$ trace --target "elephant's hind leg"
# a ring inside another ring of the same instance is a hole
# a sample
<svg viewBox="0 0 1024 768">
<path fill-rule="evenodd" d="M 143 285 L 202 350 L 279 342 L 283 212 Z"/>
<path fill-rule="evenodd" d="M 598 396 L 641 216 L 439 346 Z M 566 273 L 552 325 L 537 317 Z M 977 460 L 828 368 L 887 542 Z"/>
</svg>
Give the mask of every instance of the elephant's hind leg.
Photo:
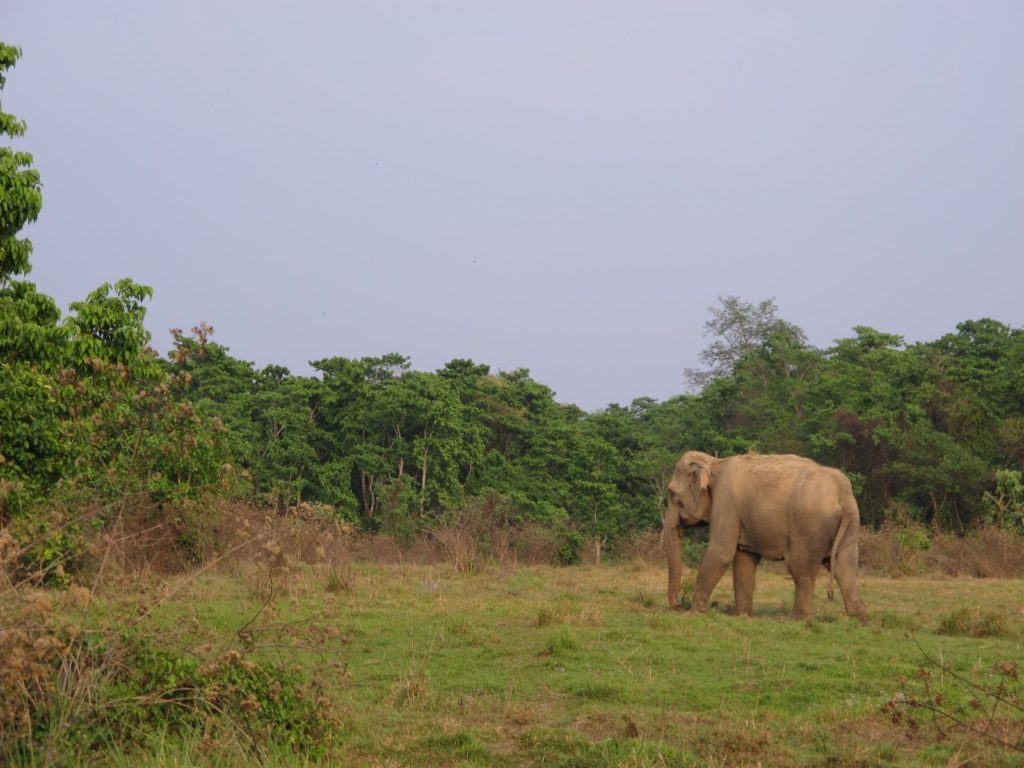
<svg viewBox="0 0 1024 768">
<path fill-rule="evenodd" d="M 867 618 L 866 608 L 860 597 L 857 577 L 859 549 L 856 542 L 851 546 L 844 547 L 841 552 L 837 553 L 835 567 L 836 579 L 839 585 L 844 602 L 846 613 L 863 621 Z"/>
<path fill-rule="evenodd" d="M 797 619 L 802 620 L 813 618 L 814 612 L 814 592 L 816 577 L 815 573 L 801 573 L 792 573 L 795 584 L 795 596 L 793 616 Z"/>
<path fill-rule="evenodd" d="M 803 553 L 796 555 L 791 552 L 786 561 L 787 568 L 795 584 L 795 597 L 793 613 L 794 618 L 802 620 L 812 618 L 814 613 L 814 589 L 816 579 L 821 563 Z"/>
<path fill-rule="evenodd" d="M 760 555 L 737 549 L 733 562 L 733 575 L 735 598 L 735 612 L 740 615 L 750 615 L 752 611 L 753 594 L 755 585 L 756 568 L 761 558 Z"/>
</svg>

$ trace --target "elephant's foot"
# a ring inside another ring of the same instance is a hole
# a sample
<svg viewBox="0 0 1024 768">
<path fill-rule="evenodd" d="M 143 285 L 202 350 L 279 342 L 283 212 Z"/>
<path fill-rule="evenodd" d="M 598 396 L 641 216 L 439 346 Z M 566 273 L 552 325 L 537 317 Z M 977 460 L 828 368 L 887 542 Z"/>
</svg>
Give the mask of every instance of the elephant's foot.
<svg viewBox="0 0 1024 768">
<path fill-rule="evenodd" d="M 691 611 L 695 613 L 706 613 L 709 607 L 707 597 L 699 597 L 695 595 L 692 601 Z"/>
<path fill-rule="evenodd" d="M 866 625 L 868 622 L 867 612 L 865 606 L 860 606 L 856 609 L 852 610 L 848 609 L 846 614 L 850 617 L 858 620 L 861 625 Z"/>
</svg>

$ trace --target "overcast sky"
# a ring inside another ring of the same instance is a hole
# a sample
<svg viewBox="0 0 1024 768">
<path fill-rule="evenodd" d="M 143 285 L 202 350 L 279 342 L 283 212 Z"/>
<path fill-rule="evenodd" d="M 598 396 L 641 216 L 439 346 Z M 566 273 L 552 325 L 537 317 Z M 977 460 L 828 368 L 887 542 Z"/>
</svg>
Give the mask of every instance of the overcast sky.
<svg viewBox="0 0 1024 768">
<path fill-rule="evenodd" d="M 169 328 L 208 321 L 236 356 L 305 373 L 311 359 L 402 352 L 427 371 L 462 356 L 503 369 L 527 367 L 564 400 L 590 407 L 682 392 L 684 367 L 696 365 L 708 306 L 721 294 L 777 299 L 783 317 L 804 327 L 813 343 L 825 345 L 861 323 L 916 339 L 935 338 L 965 319 L 986 316 L 1024 326 L 1024 2 L 574 2 L 185 2 L 2 0 L 0 38 L 25 50 L 3 93 L 3 107 L 28 121 L 28 136 L 17 145 L 34 153 L 45 184 L 43 215 L 27 232 L 35 244 L 33 279 L 64 306 L 103 282 L 127 275 L 156 288 L 147 322 L 160 349 L 167 349 Z"/>
</svg>

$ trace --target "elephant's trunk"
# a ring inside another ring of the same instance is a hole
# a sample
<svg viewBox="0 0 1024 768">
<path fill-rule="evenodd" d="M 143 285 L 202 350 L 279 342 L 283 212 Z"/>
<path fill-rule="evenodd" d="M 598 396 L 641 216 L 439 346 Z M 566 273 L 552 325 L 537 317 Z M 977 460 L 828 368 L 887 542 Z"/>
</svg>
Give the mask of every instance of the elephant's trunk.
<svg viewBox="0 0 1024 768">
<path fill-rule="evenodd" d="M 676 607 L 678 594 L 680 590 L 682 570 L 682 559 L 680 543 L 680 530 L 677 517 L 667 513 L 664 523 L 662 538 L 666 551 L 668 566 L 668 583 L 667 596 L 670 607 Z"/>
</svg>

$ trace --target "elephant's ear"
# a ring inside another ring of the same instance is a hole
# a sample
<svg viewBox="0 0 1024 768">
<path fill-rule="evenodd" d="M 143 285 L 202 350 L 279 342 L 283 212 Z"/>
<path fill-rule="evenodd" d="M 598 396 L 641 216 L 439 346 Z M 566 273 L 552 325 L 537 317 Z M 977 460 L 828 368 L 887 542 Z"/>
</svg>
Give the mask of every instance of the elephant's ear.
<svg viewBox="0 0 1024 768">
<path fill-rule="evenodd" d="M 705 502 L 709 499 L 711 486 L 711 477 L 709 469 L 705 465 L 695 463 L 693 466 L 693 475 L 692 490 L 694 502 L 694 508 L 699 510 Z"/>
</svg>

